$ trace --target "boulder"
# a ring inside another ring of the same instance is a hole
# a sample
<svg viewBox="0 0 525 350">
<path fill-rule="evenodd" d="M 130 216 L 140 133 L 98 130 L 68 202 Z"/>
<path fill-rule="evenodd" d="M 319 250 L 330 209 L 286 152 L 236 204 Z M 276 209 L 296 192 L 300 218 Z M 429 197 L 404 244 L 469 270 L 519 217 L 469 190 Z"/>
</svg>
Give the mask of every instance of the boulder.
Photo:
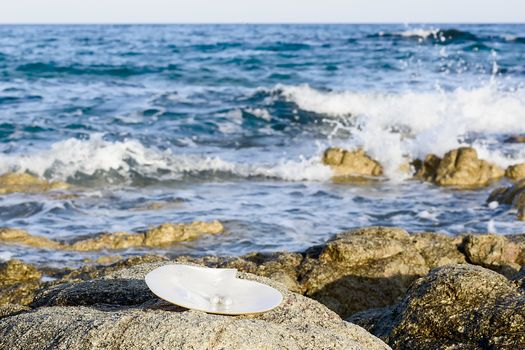
<svg viewBox="0 0 525 350">
<path fill-rule="evenodd" d="M 417 280 L 403 298 L 397 305 L 379 310 L 373 310 L 354 315 L 349 320 L 367 327 L 369 331 L 383 339 L 395 349 L 419 349 L 423 350 L 452 349 L 525 349 L 525 295 L 518 285 L 497 273 L 482 267 L 465 264 L 461 265 L 448 265 L 435 269 L 428 275 Z"/>
<path fill-rule="evenodd" d="M 383 169 L 380 163 L 379 163 L 366 154 L 361 148 L 353 151 L 349 151 L 338 148 L 329 148 L 324 152 L 323 163 L 331 167 L 334 173 L 334 178 L 340 179 L 364 176 L 381 176 L 383 173 Z"/>
<path fill-rule="evenodd" d="M 501 204 L 512 205 L 512 207 L 517 209 L 517 219 L 520 220 L 525 221 L 525 178 L 518 181 L 518 182 L 513 185 L 506 187 L 501 187 L 494 190 L 489 196 L 487 200 L 488 203 L 495 201 Z"/>
<path fill-rule="evenodd" d="M 6 173 L 0 176 L 0 194 L 6 194 L 16 192 L 27 192 L 31 193 L 38 192 L 44 192 L 52 190 L 63 189 L 69 188 L 66 183 L 58 182 L 50 182 L 39 178 L 27 173 Z"/>
<path fill-rule="evenodd" d="M 434 155 L 428 155 L 423 162 L 419 161 L 414 163 L 416 169 L 416 173 L 415 177 L 425 181 L 430 181 L 441 186 L 451 186 L 467 188 L 485 186 L 498 179 L 504 176 L 504 170 L 497 166 L 484 160 L 480 160 L 475 149 L 470 147 L 462 147 L 450 151 L 444 155 L 442 159 Z"/>
<path fill-rule="evenodd" d="M 505 139 L 506 144 L 507 143 L 525 143 L 525 135 L 512 135 Z"/>
<path fill-rule="evenodd" d="M 32 305 L 35 309 L 29 312 L 20 311 L 0 319 L 0 348 L 13 349 L 112 349 L 116 348 L 129 349 L 296 349 L 390 349 L 387 345 L 358 326 L 343 321 L 334 313 L 316 301 L 288 291 L 281 285 L 265 278 L 249 274 L 240 273 L 240 277 L 272 285 L 283 293 L 284 301 L 278 308 L 262 314 L 237 316 L 224 316 L 189 310 L 166 303 L 152 294 L 143 281 L 145 274 L 164 263 L 139 265 L 118 271 L 105 277 L 85 282 L 65 284 L 42 290 Z"/>
<path fill-rule="evenodd" d="M 306 256 L 301 266 L 299 277 L 304 293 L 326 305 L 344 318 L 356 312 L 394 304 L 406 291 L 411 283 L 417 278 L 425 275 L 434 267 L 450 263 L 465 263 L 465 256 L 458 250 L 462 238 L 433 234 L 421 234 L 411 235 L 399 228 L 372 227 L 352 231 L 338 235 L 323 246 L 306 251 Z"/>
<path fill-rule="evenodd" d="M 505 172 L 505 176 L 513 180 L 518 180 L 524 178 L 525 178 L 525 163 L 522 163 L 518 164 L 512 165 L 507 168 Z"/>
</svg>

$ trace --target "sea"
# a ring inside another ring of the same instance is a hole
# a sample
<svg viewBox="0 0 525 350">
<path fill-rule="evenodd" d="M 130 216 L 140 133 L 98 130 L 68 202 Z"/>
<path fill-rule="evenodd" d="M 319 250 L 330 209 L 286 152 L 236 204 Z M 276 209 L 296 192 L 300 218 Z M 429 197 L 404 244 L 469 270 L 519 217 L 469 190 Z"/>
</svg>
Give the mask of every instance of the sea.
<svg viewBox="0 0 525 350">
<path fill-rule="evenodd" d="M 0 259 L 18 258 L 28 262 L 71 267 L 104 255 L 132 256 L 141 254 L 238 256 L 252 252 L 298 251 L 326 241 L 337 232 L 373 225 L 396 226 L 412 232 L 440 232 L 451 235 L 492 232 L 504 235 L 525 232 L 525 223 L 515 220 L 516 211 L 506 205 L 487 205 L 486 200 L 491 190 L 507 181 L 480 189 L 460 190 L 420 182 L 398 169 L 403 162 L 433 153 L 441 156 L 451 149 L 467 144 L 476 148 L 480 157 L 503 167 L 525 161 L 525 144 L 506 143 L 508 136 L 525 133 L 525 25 L 400 24 L 396 25 L 238 25 L 54 25 L 0 26 L 0 172 L 25 171 L 53 181 L 69 182 L 75 196 L 15 193 L 0 196 L 0 226 L 24 229 L 33 234 L 64 241 L 103 232 L 143 230 L 162 223 L 221 220 L 226 232 L 160 249 L 142 248 L 82 253 L 0 244 Z M 385 178 L 367 183 L 334 183 L 331 169 L 322 164 L 322 152 L 331 145 L 348 149 L 362 148 L 385 167 Z"/>
</svg>

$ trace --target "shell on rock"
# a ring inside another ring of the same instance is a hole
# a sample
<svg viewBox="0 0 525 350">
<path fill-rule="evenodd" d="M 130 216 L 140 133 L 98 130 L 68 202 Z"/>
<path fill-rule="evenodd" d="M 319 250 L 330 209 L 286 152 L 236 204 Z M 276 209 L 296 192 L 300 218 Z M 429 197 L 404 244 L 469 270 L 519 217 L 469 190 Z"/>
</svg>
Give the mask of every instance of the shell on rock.
<svg viewBox="0 0 525 350">
<path fill-rule="evenodd" d="M 219 314 L 229 315 L 252 314 L 266 312 L 280 305 L 283 299 L 282 294 L 274 288 L 258 282 L 236 278 L 237 269 L 224 269 L 178 264 L 162 266 L 148 273 L 145 278 L 146 283 L 152 292 L 163 300 L 190 309 Z"/>
</svg>

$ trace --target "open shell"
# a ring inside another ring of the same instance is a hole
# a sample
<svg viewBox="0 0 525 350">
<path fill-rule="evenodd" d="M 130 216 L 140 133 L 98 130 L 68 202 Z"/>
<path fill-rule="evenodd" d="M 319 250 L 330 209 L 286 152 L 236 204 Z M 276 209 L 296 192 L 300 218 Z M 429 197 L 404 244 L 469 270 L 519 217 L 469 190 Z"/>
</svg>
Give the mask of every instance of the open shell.
<svg viewBox="0 0 525 350">
<path fill-rule="evenodd" d="M 282 294 L 277 290 L 267 285 L 258 282 L 236 278 L 237 269 L 221 269 L 187 265 L 172 264 L 160 267 L 147 274 L 145 278 L 147 284 L 151 291 L 159 297 L 169 302 L 187 308 L 212 313 L 230 315 L 250 314 L 266 312 L 280 305 L 283 299 Z"/>
</svg>

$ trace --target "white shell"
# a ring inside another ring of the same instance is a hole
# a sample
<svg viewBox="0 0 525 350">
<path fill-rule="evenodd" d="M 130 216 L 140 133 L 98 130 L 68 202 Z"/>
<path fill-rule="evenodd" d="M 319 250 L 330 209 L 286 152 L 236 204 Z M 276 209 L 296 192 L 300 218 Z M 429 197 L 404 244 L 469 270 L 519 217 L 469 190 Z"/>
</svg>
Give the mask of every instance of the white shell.
<svg viewBox="0 0 525 350">
<path fill-rule="evenodd" d="M 220 269 L 186 265 L 173 264 L 160 267 L 147 274 L 145 280 L 151 291 L 159 297 L 169 302 L 187 308 L 212 313 L 229 315 L 250 314 L 266 312 L 280 305 L 283 299 L 282 294 L 277 290 L 267 285 L 258 282 L 236 278 L 237 269 Z"/>
</svg>

